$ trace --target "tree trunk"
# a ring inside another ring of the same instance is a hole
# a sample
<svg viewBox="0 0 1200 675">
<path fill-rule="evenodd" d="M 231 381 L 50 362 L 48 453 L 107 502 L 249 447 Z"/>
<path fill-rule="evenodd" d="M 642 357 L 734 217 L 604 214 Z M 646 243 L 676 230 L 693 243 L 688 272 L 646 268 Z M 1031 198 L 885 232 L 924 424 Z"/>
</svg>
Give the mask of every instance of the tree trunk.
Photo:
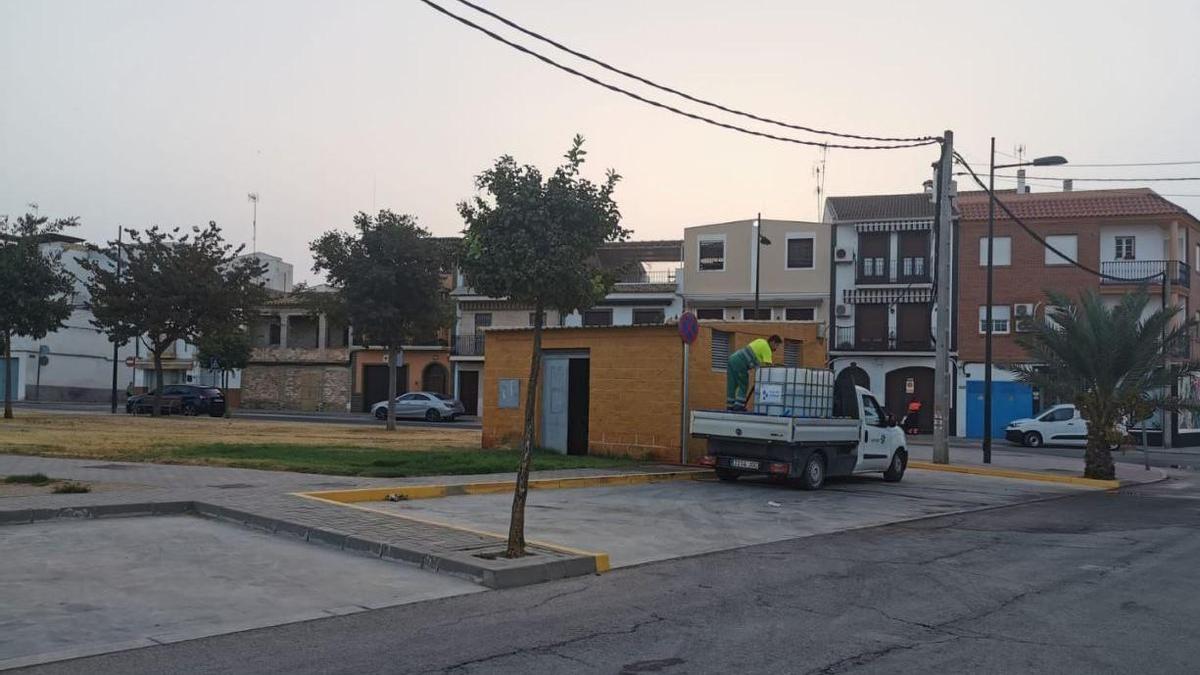
<svg viewBox="0 0 1200 675">
<path fill-rule="evenodd" d="M 225 405 L 223 413 L 223 417 L 227 419 L 232 417 L 231 410 L 232 406 L 228 391 L 229 370 L 222 370 L 222 378 L 223 392 L 225 400 Z"/>
<path fill-rule="evenodd" d="M 1085 455 L 1085 469 L 1084 476 L 1091 479 L 1110 480 L 1115 479 L 1115 467 L 1106 432 L 1113 427 L 1113 423 L 1102 423 L 1098 423 L 1089 425 Z"/>
<path fill-rule="evenodd" d="M 389 345 L 387 351 L 388 375 L 388 393 L 387 412 L 386 429 L 393 432 L 396 428 L 395 417 L 395 401 L 397 393 L 396 380 L 396 350 L 394 346 Z"/>
<path fill-rule="evenodd" d="M 153 353 L 153 360 L 155 372 L 155 389 L 152 401 L 151 412 L 152 417 L 158 417 L 161 413 L 161 398 L 164 386 L 163 381 L 162 356 L 165 347 L 156 344 Z"/>
<path fill-rule="evenodd" d="M 526 391 L 521 459 L 519 464 L 513 502 L 506 553 L 506 557 L 515 558 L 525 555 L 524 517 L 535 432 L 535 408 L 537 397 L 538 378 L 540 370 L 542 329 L 544 321 L 544 306 L 540 299 L 535 307 L 530 375 Z"/>
<path fill-rule="evenodd" d="M 11 332 L 5 331 L 3 339 L 4 378 L 4 408 L 3 419 L 13 419 L 12 399 L 13 395 L 12 388 L 11 338 L 12 340 Z"/>
</svg>

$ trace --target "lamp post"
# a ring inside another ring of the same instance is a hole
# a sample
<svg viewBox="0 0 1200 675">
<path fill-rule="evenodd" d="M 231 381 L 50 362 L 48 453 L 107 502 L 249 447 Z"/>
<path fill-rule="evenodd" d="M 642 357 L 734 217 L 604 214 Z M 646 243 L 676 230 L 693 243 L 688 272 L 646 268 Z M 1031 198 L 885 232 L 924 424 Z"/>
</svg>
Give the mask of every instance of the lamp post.
<svg viewBox="0 0 1200 675">
<path fill-rule="evenodd" d="M 759 320 L 759 309 L 761 253 L 761 247 L 764 245 L 771 246 L 771 241 L 761 234 L 761 213 L 757 214 L 755 230 L 756 242 L 756 248 L 754 261 L 755 271 L 755 284 L 754 315 L 755 320 Z"/>
<path fill-rule="evenodd" d="M 1027 162 L 1022 162 L 1000 165 L 995 165 L 995 137 L 991 138 L 988 194 L 989 198 L 988 207 L 985 328 L 985 353 L 983 429 L 983 463 L 991 463 L 992 435 L 992 385 L 993 301 L 993 262 L 995 206 L 994 187 L 994 178 L 996 169 L 1012 168 L 1028 166 L 1054 166 L 1066 164 L 1067 160 L 1061 156 L 1051 156 L 1039 157 Z"/>
</svg>

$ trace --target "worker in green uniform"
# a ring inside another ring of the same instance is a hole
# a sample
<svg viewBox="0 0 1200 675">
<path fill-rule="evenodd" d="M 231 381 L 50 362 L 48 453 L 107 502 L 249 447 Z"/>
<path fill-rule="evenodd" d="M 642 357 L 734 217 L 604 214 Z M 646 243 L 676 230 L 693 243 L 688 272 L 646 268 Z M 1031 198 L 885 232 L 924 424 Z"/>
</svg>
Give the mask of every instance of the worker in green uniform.
<svg viewBox="0 0 1200 675">
<path fill-rule="evenodd" d="M 730 356 L 727 365 L 727 409 L 734 411 L 744 410 L 748 393 L 749 371 L 760 366 L 772 364 L 772 354 L 782 343 L 782 339 L 777 335 L 771 335 L 768 339 L 757 338 Z"/>
</svg>

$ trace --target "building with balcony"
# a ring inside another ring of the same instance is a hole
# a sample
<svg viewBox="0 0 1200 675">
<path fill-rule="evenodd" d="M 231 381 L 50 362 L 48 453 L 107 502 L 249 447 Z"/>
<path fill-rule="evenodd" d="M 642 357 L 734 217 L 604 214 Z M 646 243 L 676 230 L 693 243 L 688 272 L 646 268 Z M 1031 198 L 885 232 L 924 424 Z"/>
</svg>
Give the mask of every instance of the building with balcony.
<svg viewBox="0 0 1200 675">
<path fill-rule="evenodd" d="M 678 240 L 616 242 L 607 244 L 598 253 L 601 263 L 617 276 L 617 282 L 602 302 L 584 311 L 564 314 L 552 309 L 546 310 L 545 325 L 556 327 L 658 325 L 678 318 L 682 310 L 677 269 L 682 262 L 682 242 Z M 459 272 L 450 296 L 455 306 L 455 328 L 449 339 L 450 349 L 451 379 L 454 396 L 463 402 L 468 414 L 478 414 L 483 408 L 487 330 L 495 328 L 527 328 L 533 325 L 533 307 L 509 300 L 482 296 L 470 288 Z"/>
<path fill-rule="evenodd" d="M 830 312 L 829 362 L 839 378 L 846 378 L 871 390 L 899 420 L 914 397 L 923 403 L 918 426 L 927 433 L 932 430 L 934 375 L 935 286 L 936 246 L 935 228 L 936 206 L 931 192 L 905 194 L 833 197 L 826 199 L 824 222 L 831 232 L 829 254 L 832 268 L 828 300 Z M 948 300 L 954 317 L 954 291 Z M 952 251 L 958 247 L 952 227 Z M 951 352 L 953 357 L 955 343 L 952 335 Z M 952 276 L 951 289 L 957 288 Z"/>
<path fill-rule="evenodd" d="M 1038 392 L 1017 381 L 1008 366 L 1029 361 L 1018 339 L 1046 316 L 1047 291 L 1057 291 L 1075 299 L 1088 288 L 1100 293 L 1105 303 L 1113 307 L 1126 294 L 1145 287 L 1151 298 L 1147 313 L 1166 305 L 1183 307 L 1182 316 L 1192 316 L 1200 306 L 1200 287 L 1196 283 L 1196 265 L 1200 265 L 1200 222 L 1183 208 L 1147 188 L 1133 189 L 1043 192 L 997 191 L 997 197 L 1023 222 L 1060 253 L 1105 276 L 1100 277 L 1078 267 L 1029 236 L 999 208 L 995 210 L 992 319 L 993 345 L 992 436 L 1002 438 L 1004 427 L 1014 418 L 1029 416 L 1058 401 L 1042 400 Z M 959 427 L 970 437 L 982 437 L 986 298 L 987 196 L 979 191 L 960 194 L 962 246 L 959 262 L 959 368 L 961 380 L 958 392 Z M 1182 413 L 1170 416 L 1169 424 L 1173 431 L 1169 444 L 1200 444 L 1200 417 Z M 1171 358 L 1199 357 L 1189 346 Z M 1150 424 L 1157 441 L 1161 442 L 1161 420 Z M 1200 382 L 1182 382 L 1179 387 L 1200 391 Z"/>
<path fill-rule="evenodd" d="M 702 320 L 758 320 L 815 323 L 821 336 L 825 336 L 830 277 L 829 243 L 831 227 L 825 223 L 767 219 L 752 219 L 689 227 L 684 231 L 682 296 L 685 307 Z M 758 289 L 758 312 L 755 308 L 756 284 Z M 763 238 L 756 246 L 756 234 Z"/>
</svg>

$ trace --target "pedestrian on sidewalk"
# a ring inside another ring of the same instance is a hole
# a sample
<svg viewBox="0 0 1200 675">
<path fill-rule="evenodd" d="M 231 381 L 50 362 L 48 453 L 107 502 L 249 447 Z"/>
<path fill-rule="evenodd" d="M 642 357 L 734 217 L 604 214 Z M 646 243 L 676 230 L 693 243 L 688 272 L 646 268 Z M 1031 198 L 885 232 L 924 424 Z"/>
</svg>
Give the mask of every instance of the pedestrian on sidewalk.
<svg viewBox="0 0 1200 675">
<path fill-rule="evenodd" d="M 902 426 L 908 435 L 913 435 L 919 434 L 919 417 L 922 406 L 922 404 L 915 394 L 909 401 L 906 414 L 902 422 Z"/>
<path fill-rule="evenodd" d="M 730 356 L 727 365 L 727 409 L 733 411 L 745 411 L 749 384 L 749 372 L 763 365 L 772 365 L 773 352 L 782 344 L 782 339 L 777 335 L 771 335 L 768 339 L 757 338 Z"/>
</svg>

